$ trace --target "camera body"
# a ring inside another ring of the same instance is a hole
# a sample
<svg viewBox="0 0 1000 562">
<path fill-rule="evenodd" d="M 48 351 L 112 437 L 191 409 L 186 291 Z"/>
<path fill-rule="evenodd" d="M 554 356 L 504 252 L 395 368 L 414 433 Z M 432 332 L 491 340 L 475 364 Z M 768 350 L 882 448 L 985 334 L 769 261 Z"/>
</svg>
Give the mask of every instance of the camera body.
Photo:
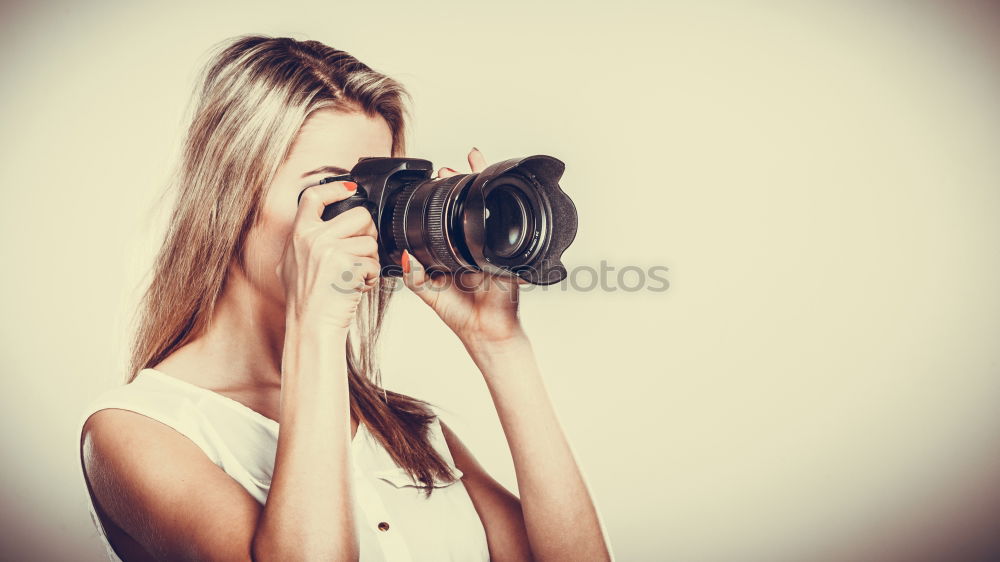
<svg viewBox="0 0 1000 562">
<path fill-rule="evenodd" d="M 378 230 L 379 256 L 385 276 L 401 276 L 400 262 L 403 250 L 409 251 L 430 271 L 483 271 L 491 275 L 516 276 L 538 286 L 560 282 L 567 274 L 560 257 L 575 237 L 578 223 L 575 205 L 558 184 L 566 166 L 559 160 L 545 154 L 506 160 L 489 166 L 480 172 L 432 179 L 433 167 L 431 161 L 414 158 L 382 157 L 361 158 L 348 175 L 326 177 L 320 183 L 335 181 L 354 181 L 359 186 L 351 197 L 326 206 L 321 219 L 328 220 L 353 207 L 364 206 L 371 214 Z"/>
</svg>

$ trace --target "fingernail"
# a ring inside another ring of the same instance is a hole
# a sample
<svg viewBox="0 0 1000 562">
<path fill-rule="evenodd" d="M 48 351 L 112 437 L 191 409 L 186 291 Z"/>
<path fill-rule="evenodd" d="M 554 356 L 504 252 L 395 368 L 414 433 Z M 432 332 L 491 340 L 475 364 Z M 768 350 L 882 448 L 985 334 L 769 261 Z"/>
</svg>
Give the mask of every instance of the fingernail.
<svg viewBox="0 0 1000 562">
<path fill-rule="evenodd" d="M 474 147 L 473 146 L 472 150 L 478 152 L 480 152 L 478 148 Z"/>
<path fill-rule="evenodd" d="M 343 183 L 347 190 L 353 191 L 356 190 L 357 186 L 358 185 L 354 182 L 350 181 L 347 181 Z"/>
<path fill-rule="evenodd" d="M 444 168 L 450 172 L 457 173 L 457 170 L 455 170 L 449 167 Z"/>
<path fill-rule="evenodd" d="M 402 268 L 404 273 L 409 273 L 410 270 L 409 255 L 408 251 L 404 249 L 401 260 Z"/>
</svg>

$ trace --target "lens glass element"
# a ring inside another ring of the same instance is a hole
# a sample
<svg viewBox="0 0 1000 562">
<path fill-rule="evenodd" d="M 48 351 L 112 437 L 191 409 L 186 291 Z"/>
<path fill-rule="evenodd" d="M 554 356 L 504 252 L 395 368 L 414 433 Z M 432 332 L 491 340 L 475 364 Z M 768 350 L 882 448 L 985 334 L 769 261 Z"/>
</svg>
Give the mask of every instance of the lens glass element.
<svg viewBox="0 0 1000 562">
<path fill-rule="evenodd" d="M 490 191 L 485 200 L 485 236 L 487 246 L 498 256 L 506 258 L 511 257 L 520 252 L 532 227 L 531 215 L 528 203 L 523 193 L 514 186 L 505 185 L 495 187 Z"/>
</svg>

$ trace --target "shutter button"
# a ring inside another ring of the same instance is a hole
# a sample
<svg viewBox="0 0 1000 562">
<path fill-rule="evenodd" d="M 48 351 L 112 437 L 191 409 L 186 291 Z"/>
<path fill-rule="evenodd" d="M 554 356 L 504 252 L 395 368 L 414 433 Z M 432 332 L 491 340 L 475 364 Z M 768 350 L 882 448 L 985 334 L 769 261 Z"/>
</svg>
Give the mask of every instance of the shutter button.
<svg viewBox="0 0 1000 562">
<path fill-rule="evenodd" d="M 382 531 L 388 531 L 390 527 L 388 523 L 384 521 L 383 521 L 378 524 L 378 529 Z"/>
</svg>

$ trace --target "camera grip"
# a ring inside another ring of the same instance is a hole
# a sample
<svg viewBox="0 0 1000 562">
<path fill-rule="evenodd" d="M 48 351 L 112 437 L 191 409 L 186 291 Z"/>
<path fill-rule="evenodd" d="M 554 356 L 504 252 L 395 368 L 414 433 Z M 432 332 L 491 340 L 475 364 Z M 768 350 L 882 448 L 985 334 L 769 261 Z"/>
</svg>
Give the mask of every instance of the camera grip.
<svg viewBox="0 0 1000 562">
<path fill-rule="evenodd" d="M 326 205 L 321 215 L 322 221 L 327 221 L 344 212 L 352 208 L 359 206 L 364 206 L 374 218 L 375 216 L 375 205 L 368 200 L 368 195 L 362 186 L 358 185 L 354 193 L 349 198 Z M 301 197 L 305 190 L 302 190 L 298 196 L 298 202 L 301 202 Z"/>
<path fill-rule="evenodd" d="M 327 221 L 344 212 L 355 207 L 364 206 L 374 218 L 374 204 L 368 200 L 368 196 L 364 188 L 359 185 L 356 189 L 355 193 L 346 199 L 326 205 L 321 216 L 322 220 Z"/>
</svg>

